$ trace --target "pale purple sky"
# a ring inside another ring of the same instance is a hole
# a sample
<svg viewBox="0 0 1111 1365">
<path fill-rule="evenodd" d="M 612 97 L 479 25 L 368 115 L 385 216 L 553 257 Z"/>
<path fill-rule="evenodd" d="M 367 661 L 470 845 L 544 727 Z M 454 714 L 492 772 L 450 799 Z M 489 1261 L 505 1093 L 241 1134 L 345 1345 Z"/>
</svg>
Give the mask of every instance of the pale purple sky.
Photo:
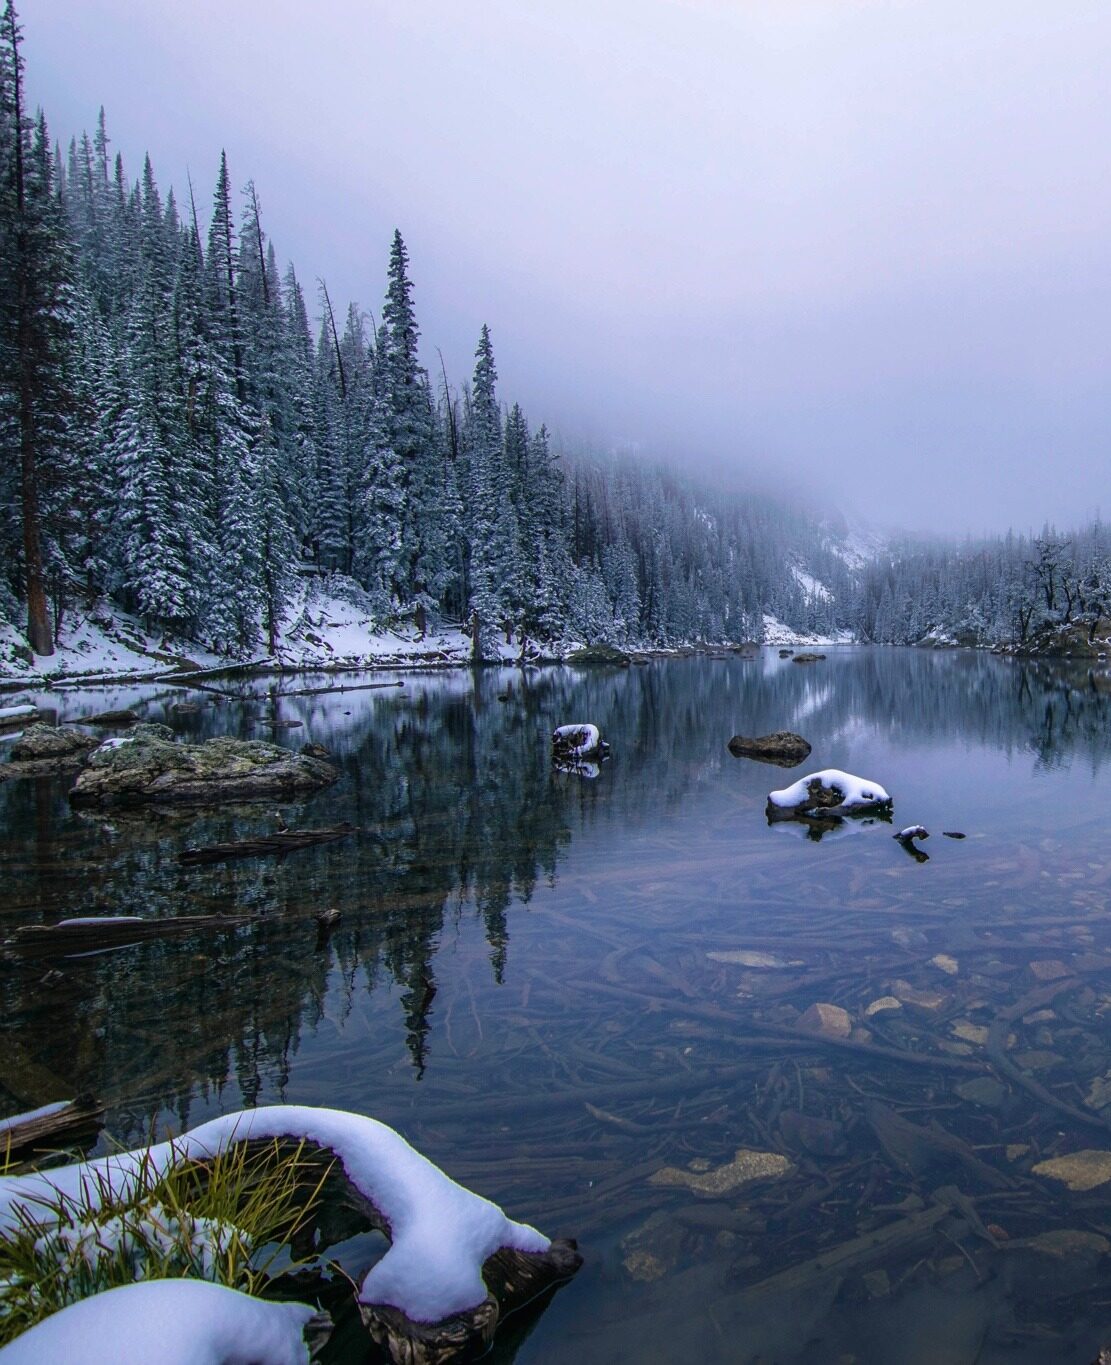
<svg viewBox="0 0 1111 1365">
<path fill-rule="evenodd" d="M 379 311 L 390 233 L 399 226 L 410 250 L 427 365 L 442 346 L 453 381 L 466 376 L 480 323 L 491 324 L 504 395 L 569 438 L 628 443 L 702 467 L 742 468 L 808 486 L 877 521 L 953 531 L 1073 522 L 1111 506 L 1111 12 L 1105 0 L 397 0 L 21 0 L 30 91 L 63 141 L 107 110 L 109 132 L 135 177 L 149 148 L 161 186 L 183 190 L 188 166 L 207 216 L 220 149 L 226 147 L 235 184 L 257 181 L 268 234 L 308 287 L 322 274 L 334 295 Z"/>
</svg>

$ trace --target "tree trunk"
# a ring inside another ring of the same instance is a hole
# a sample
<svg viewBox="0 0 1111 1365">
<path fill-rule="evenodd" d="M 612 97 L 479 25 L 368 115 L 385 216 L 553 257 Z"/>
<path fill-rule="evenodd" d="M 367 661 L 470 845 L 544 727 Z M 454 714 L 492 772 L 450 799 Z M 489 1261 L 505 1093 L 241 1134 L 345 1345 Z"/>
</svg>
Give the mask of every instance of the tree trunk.
<svg viewBox="0 0 1111 1365">
<path fill-rule="evenodd" d="M 21 466 L 21 504 L 28 615 L 28 641 L 35 655 L 50 656 L 55 651 L 43 576 L 35 432 L 35 387 L 30 319 L 29 281 L 26 277 L 27 247 L 26 205 L 23 158 L 23 117 L 20 60 L 14 8 L 8 7 L 9 39 L 13 55 L 14 137 L 14 164 L 17 218 L 18 321 L 19 411 Z"/>
</svg>

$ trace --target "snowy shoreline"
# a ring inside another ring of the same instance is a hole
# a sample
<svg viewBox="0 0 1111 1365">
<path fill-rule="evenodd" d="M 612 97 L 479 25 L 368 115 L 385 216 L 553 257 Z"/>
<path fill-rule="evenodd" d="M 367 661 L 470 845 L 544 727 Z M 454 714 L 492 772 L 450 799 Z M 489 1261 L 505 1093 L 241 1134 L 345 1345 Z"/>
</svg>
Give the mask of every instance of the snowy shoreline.
<svg viewBox="0 0 1111 1365">
<path fill-rule="evenodd" d="M 473 666 L 471 638 L 458 626 L 430 630 L 423 636 L 414 628 L 382 629 L 358 604 L 336 597 L 319 595 L 302 604 L 283 621 L 277 653 L 240 657 L 219 654 L 195 642 L 168 639 L 145 628 L 140 621 L 106 604 L 63 627 L 60 644 L 53 656 L 31 656 L 24 637 L 9 624 L 0 621 L 0 694 L 31 688 L 48 690 L 130 683 L 174 683 L 246 673 L 254 676 L 388 670 L 429 671 Z M 644 658 L 671 658 L 702 652 L 739 652 L 764 647 L 832 646 L 855 643 L 844 635 L 835 638 L 791 630 L 773 617 L 764 617 L 764 640 L 746 643 L 701 641 L 668 647 L 630 647 L 629 653 Z M 562 665 L 584 642 L 569 640 L 542 649 L 531 643 L 522 660 L 520 642 L 502 643 L 497 657 L 483 664 L 539 666 Z"/>
</svg>

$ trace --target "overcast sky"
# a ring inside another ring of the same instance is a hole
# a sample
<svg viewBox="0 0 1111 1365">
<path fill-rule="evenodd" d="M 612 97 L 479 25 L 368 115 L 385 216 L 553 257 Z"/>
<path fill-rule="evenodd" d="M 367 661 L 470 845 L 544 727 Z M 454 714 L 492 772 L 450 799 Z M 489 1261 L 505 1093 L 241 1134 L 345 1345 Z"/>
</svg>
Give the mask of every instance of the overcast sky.
<svg viewBox="0 0 1111 1365">
<path fill-rule="evenodd" d="M 628 444 L 700 467 L 737 467 L 791 480 L 881 523 L 956 531 L 1075 522 L 1111 504 L 1111 4 L 1096 0 L 309 0 L 21 0 L 29 89 L 63 142 L 107 109 L 109 133 L 134 177 L 148 148 L 162 189 L 192 173 L 207 218 L 221 146 L 237 186 L 256 179 L 268 233 L 308 286 L 323 274 L 333 294 L 379 312 L 390 233 L 399 226 L 409 247 L 426 365 L 442 346 L 453 381 L 468 374 L 479 325 L 490 323 L 505 397 L 567 437 Z"/>
</svg>

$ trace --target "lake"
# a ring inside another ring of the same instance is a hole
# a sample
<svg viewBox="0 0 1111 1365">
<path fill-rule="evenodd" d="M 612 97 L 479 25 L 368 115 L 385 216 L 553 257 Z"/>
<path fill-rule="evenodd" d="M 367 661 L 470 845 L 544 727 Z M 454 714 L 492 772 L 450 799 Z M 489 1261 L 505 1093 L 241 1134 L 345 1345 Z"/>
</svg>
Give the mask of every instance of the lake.
<svg viewBox="0 0 1111 1365">
<path fill-rule="evenodd" d="M 251 924 L 59 962 L 1 961 L 0 1117 L 66 1093 L 93 1092 L 110 1105 L 98 1151 L 246 1105 L 283 1101 L 357 1109 L 391 1124 L 452 1176 L 548 1233 L 578 1237 L 586 1265 L 544 1308 L 509 1321 L 491 1359 L 530 1365 L 636 1362 L 1088 1362 L 1111 1336 L 1111 1180 L 1075 1191 L 1037 1165 L 1082 1149 L 1111 1150 L 1111 675 L 968 653 L 839 647 L 813 665 L 761 653 L 661 660 L 624 670 L 516 669 L 215 681 L 208 690 L 120 686 L 40 695 L 58 720 L 127 705 L 191 738 L 229 734 L 326 745 L 343 773 L 335 787 L 281 811 L 292 827 L 353 822 L 355 836 L 285 857 L 183 867 L 181 848 L 274 829 L 273 807 L 101 814 L 70 811 L 65 777 L 0 784 L 5 876 L 0 930 L 77 915 L 254 912 Z M 877 780 L 894 796 L 894 822 L 851 820 L 826 833 L 764 818 L 767 792 L 826 766 Z M 595 776 L 554 770 L 548 736 L 557 723 L 595 721 L 613 749 Z M 814 752 L 792 771 L 730 755 L 731 734 L 798 730 Z M 816 1040 L 802 1031 L 816 1002 L 847 1011 L 852 1035 Z M 919 862 L 890 836 L 914 822 L 931 831 Z M 381 1248 L 358 1238 L 340 1257 L 356 1275 Z M 783 1157 L 742 1183 L 738 1149 Z M 334 906 L 343 918 L 331 935 L 319 935 L 313 913 Z M 402 684 L 293 697 L 293 689 Z"/>
</svg>

